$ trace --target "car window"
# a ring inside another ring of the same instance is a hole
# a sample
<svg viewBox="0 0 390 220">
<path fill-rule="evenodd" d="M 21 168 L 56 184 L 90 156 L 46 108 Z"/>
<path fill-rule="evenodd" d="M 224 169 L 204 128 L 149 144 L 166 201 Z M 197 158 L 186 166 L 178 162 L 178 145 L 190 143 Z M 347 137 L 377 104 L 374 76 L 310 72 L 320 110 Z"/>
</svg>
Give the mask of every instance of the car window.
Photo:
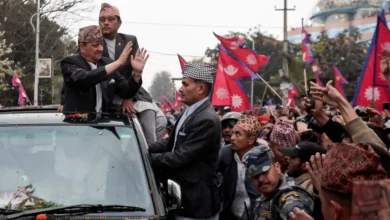
<svg viewBox="0 0 390 220">
<path fill-rule="evenodd" d="M 153 215 L 154 211 L 148 184 L 142 159 L 134 131 L 128 127 L 60 126 L 53 126 L 0 127 L 0 206 L 16 208 L 21 205 L 35 207 L 43 202 L 53 205 L 96 204 L 121 204 L 141 207 L 148 210 L 141 215 Z M 137 215 L 137 213 L 119 213 L 129 215 Z M 36 198 L 32 202 L 28 198 Z"/>
</svg>

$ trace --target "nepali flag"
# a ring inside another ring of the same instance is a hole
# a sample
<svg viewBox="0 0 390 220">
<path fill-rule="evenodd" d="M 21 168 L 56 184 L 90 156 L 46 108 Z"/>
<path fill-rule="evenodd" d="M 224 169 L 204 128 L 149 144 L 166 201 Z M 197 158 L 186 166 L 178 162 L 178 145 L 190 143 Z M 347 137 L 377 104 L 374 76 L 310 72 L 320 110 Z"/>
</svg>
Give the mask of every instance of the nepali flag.
<svg viewBox="0 0 390 220">
<path fill-rule="evenodd" d="M 314 58 L 314 57 L 310 49 L 308 44 L 310 43 L 310 36 L 311 36 L 302 26 L 302 50 L 303 62 L 305 63 L 309 63 L 313 62 Z"/>
<path fill-rule="evenodd" d="M 295 100 L 295 97 L 299 97 L 300 96 L 299 92 L 294 84 L 292 87 L 293 88 L 289 90 L 288 95 L 288 101 L 290 101 L 290 106 L 294 107 L 296 106 L 295 102 L 294 98 Z"/>
<path fill-rule="evenodd" d="M 260 71 L 261 68 L 267 65 L 270 59 L 270 57 L 258 54 L 254 51 L 250 49 L 240 47 L 232 46 L 231 45 L 226 39 L 215 34 L 216 37 L 220 40 L 223 47 L 227 49 L 229 51 L 230 55 L 237 59 L 238 60 L 244 65 L 252 71 L 256 73 Z"/>
<path fill-rule="evenodd" d="M 335 88 L 342 94 L 344 98 L 346 98 L 345 93 L 341 84 L 348 84 L 348 82 L 342 75 L 338 69 L 335 65 L 336 64 L 332 64 L 332 67 L 334 74 Z"/>
<path fill-rule="evenodd" d="M 378 111 L 382 111 L 382 102 L 390 102 L 389 88 L 385 76 L 381 73 L 380 62 L 381 58 L 390 55 L 390 32 L 383 20 L 379 15 L 377 21 L 377 25 L 367 54 L 365 64 L 359 78 L 359 81 L 357 85 L 354 98 L 352 104 L 354 106 L 368 106 L 372 103 L 374 103 Z"/>
<path fill-rule="evenodd" d="M 179 110 L 181 106 L 182 100 L 182 98 L 179 92 L 175 90 L 175 101 L 174 106 L 175 110 Z"/>
<path fill-rule="evenodd" d="M 218 66 L 214 85 L 213 89 L 211 102 L 213 106 L 229 106 L 233 111 L 238 112 L 251 109 L 250 103 L 245 91 L 241 85 L 239 81 L 244 79 L 259 78 L 239 61 L 233 57 L 231 55 L 228 51 L 223 48 L 223 46 L 219 46 L 219 58 L 217 66 Z"/>
<path fill-rule="evenodd" d="M 316 61 L 314 61 L 311 63 L 313 72 L 315 75 L 321 74 L 322 72 L 318 65 L 317 65 Z"/>
<path fill-rule="evenodd" d="M 21 80 L 20 80 L 18 75 L 15 71 L 12 78 L 12 85 L 13 87 L 17 87 L 21 85 Z"/>
<path fill-rule="evenodd" d="M 319 86 L 324 87 L 324 86 L 320 79 L 318 74 L 316 75 L 315 76 L 316 82 Z"/>
<path fill-rule="evenodd" d="M 24 106 L 25 103 L 31 103 L 22 84 L 20 84 L 19 89 L 19 93 L 18 102 L 19 106 Z"/>
<path fill-rule="evenodd" d="M 245 39 L 241 36 L 237 36 L 229 38 L 223 37 L 218 35 L 214 33 L 213 33 L 216 37 L 224 46 L 224 47 L 229 49 L 230 50 L 235 50 L 243 47 L 245 43 Z"/>
<path fill-rule="evenodd" d="M 186 60 L 181 56 L 178 54 L 178 56 L 181 68 L 183 74 L 184 70 L 184 65 L 186 64 Z"/>
</svg>

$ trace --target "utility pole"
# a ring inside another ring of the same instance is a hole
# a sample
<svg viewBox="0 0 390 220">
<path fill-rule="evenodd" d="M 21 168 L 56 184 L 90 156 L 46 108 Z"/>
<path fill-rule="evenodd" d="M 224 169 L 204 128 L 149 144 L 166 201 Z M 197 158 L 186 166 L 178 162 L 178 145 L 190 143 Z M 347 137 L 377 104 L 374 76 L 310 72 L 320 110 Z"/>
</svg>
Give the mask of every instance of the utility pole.
<svg viewBox="0 0 390 220">
<path fill-rule="evenodd" d="M 283 61 L 283 75 L 288 77 L 289 76 L 287 54 L 288 54 L 288 50 L 287 31 L 287 12 L 290 11 L 295 11 L 296 7 L 289 9 L 287 4 L 287 0 L 284 0 L 284 8 L 282 9 L 277 9 L 275 5 L 275 11 L 283 11 L 284 13 L 284 29 L 283 48 L 283 54 L 284 52 Z"/>
<path fill-rule="evenodd" d="M 34 15 L 38 16 L 37 17 L 36 20 L 37 20 L 35 32 L 36 34 L 36 40 L 35 59 L 35 72 L 34 91 L 34 106 L 38 106 L 38 93 L 39 75 L 39 45 L 40 27 L 40 0 L 37 0 L 37 13 L 36 13 L 30 17 L 32 18 L 30 20 L 31 22 Z"/>
</svg>

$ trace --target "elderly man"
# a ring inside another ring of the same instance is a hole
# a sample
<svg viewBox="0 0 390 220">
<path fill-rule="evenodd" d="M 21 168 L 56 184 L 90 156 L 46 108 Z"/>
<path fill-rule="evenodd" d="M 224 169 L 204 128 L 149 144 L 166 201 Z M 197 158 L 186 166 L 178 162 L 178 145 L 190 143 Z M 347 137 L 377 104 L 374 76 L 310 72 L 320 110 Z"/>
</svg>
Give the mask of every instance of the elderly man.
<svg viewBox="0 0 390 220">
<path fill-rule="evenodd" d="M 139 49 L 138 42 L 136 36 L 123 34 L 118 32 L 122 22 L 118 8 L 107 3 L 102 3 L 99 18 L 99 24 L 101 28 L 104 40 L 103 56 L 108 57 L 114 60 L 118 59 L 128 41 L 133 43 L 133 50 L 131 55 L 134 56 Z M 148 92 L 142 87 L 141 87 L 133 99 L 123 101 L 123 104 L 129 106 L 132 111 L 137 114 L 139 120 L 143 130 L 147 143 L 150 144 L 157 141 L 162 140 L 167 122 L 164 114 L 156 104 Z M 132 77 L 133 65 L 129 62 L 125 62 L 127 63 L 118 70 L 128 81 Z M 114 104 L 120 106 L 122 103 L 121 97 L 116 96 L 114 99 Z"/>
<path fill-rule="evenodd" d="M 205 64 L 185 63 L 182 84 L 180 91 L 183 103 L 189 106 L 182 115 L 178 118 L 167 143 L 159 142 L 149 145 L 153 165 L 155 172 L 160 171 L 165 174 L 165 178 L 169 178 L 180 183 L 182 191 L 182 204 L 185 210 L 175 219 L 218 219 L 218 213 L 220 209 L 220 204 L 216 172 L 217 168 L 217 161 L 220 148 L 221 127 L 221 123 L 216 113 L 211 105 L 208 97 L 212 87 L 214 69 Z"/>
<path fill-rule="evenodd" d="M 131 62 L 134 69 L 134 76 L 128 81 L 119 74 L 117 70 L 128 62 L 132 44 L 128 43 L 125 47 L 122 53 L 114 63 L 111 59 L 102 57 L 103 45 L 103 38 L 99 27 L 92 25 L 80 29 L 78 42 L 79 44 L 79 54 L 77 55 L 66 57 L 61 61 L 61 69 L 64 79 L 64 89 L 65 95 L 63 112 L 102 112 L 109 111 L 115 94 L 125 99 L 131 98 L 136 94 L 142 83 L 141 74 L 148 57 L 144 52 L 138 52 L 135 57 L 131 57 Z"/>
<path fill-rule="evenodd" d="M 255 220 L 268 220 L 289 219 L 289 213 L 293 211 L 294 208 L 298 208 L 310 215 L 314 215 L 314 201 L 310 194 L 307 191 L 300 187 L 295 185 L 289 185 L 282 176 L 280 165 L 275 159 L 273 152 L 268 146 L 263 146 L 259 147 L 252 148 L 243 158 L 243 161 L 246 166 L 247 173 L 251 179 L 253 184 L 262 195 L 262 196 L 257 199 L 257 203 L 254 209 L 255 216 Z"/>
</svg>

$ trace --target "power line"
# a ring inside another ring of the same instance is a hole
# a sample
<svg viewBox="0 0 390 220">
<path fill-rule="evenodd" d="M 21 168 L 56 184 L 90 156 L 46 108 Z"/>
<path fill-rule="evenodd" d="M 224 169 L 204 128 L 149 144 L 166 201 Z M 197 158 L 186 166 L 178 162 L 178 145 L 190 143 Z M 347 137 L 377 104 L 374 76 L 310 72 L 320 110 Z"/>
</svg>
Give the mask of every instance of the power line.
<svg viewBox="0 0 390 220">
<path fill-rule="evenodd" d="M 241 26 L 221 25 L 216 25 L 196 24 L 188 24 L 168 23 L 162 23 L 150 22 L 146 22 L 126 21 L 122 21 L 122 23 L 139 25 L 143 25 L 160 26 L 168 26 L 187 27 L 193 27 L 200 28 L 204 27 L 209 28 L 228 28 L 245 29 L 249 29 L 254 27 L 252 26 Z M 261 28 L 274 29 L 283 29 L 283 27 L 271 26 L 260 26 Z M 97 20 L 96 20 L 90 19 L 92 20 L 84 20 L 86 21 L 97 22 Z"/>
<path fill-rule="evenodd" d="M 176 53 L 177 54 L 170 53 L 156 52 L 152 51 L 148 51 L 148 53 L 153 54 L 163 55 L 168 56 L 177 56 L 178 54 Z M 181 56 L 185 57 L 200 58 L 204 57 L 205 56 L 190 55 L 180 54 Z"/>
</svg>

